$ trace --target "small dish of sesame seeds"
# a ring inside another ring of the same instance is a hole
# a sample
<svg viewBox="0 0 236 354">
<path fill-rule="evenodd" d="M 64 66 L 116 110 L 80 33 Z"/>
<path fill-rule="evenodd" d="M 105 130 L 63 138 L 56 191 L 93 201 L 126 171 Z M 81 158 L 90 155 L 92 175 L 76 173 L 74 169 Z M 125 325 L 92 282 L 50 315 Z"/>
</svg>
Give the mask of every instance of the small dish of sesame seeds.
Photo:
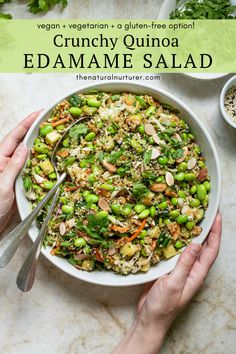
<svg viewBox="0 0 236 354">
<path fill-rule="evenodd" d="M 220 100 L 220 106 L 221 112 L 224 118 L 232 127 L 236 128 L 236 75 L 231 78 L 231 79 L 227 81 L 222 90 Z"/>
</svg>

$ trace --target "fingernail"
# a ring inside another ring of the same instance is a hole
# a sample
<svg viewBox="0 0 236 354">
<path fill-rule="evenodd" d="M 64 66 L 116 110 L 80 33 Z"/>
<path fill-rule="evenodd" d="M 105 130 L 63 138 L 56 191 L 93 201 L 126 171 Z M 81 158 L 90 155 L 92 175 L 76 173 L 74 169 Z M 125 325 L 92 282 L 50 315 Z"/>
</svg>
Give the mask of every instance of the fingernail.
<svg viewBox="0 0 236 354">
<path fill-rule="evenodd" d="M 201 244 L 192 244 L 191 246 L 190 253 L 194 256 L 196 256 L 201 252 L 202 246 Z"/>
</svg>

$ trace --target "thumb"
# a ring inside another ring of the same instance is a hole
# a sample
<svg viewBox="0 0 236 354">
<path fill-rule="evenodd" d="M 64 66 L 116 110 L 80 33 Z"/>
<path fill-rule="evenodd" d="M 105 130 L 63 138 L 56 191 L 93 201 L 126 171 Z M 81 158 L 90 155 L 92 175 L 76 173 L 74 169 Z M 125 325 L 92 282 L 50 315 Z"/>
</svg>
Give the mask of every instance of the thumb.
<svg viewBox="0 0 236 354">
<path fill-rule="evenodd" d="M 5 192 L 8 193 L 13 189 L 15 181 L 16 178 L 24 164 L 27 157 L 28 151 L 27 147 L 22 143 L 17 147 L 17 148 L 6 166 L 3 171 L 1 175 L 1 183 L 4 188 Z"/>
<path fill-rule="evenodd" d="M 200 253 L 202 248 L 201 244 L 192 243 L 192 244 L 187 247 L 181 255 L 174 270 L 173 271 L 170 275 L 171 280 L 181 288 L 183 288 L 187 279 L 188 276 L 194 264 Z"/>
</svg>

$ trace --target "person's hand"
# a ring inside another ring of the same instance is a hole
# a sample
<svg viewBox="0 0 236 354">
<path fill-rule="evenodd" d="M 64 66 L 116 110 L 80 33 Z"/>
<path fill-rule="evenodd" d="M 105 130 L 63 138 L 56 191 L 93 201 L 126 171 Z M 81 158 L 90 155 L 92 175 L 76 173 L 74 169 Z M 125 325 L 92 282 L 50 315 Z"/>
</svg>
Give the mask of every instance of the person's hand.
<svg viewBox="0 0 236 354">
<path fill-rule="evenodd" d="M 0 201 L 1 199 L 0 208 L 0 233 L 4 230 L 14 209 L 13 206 L 15 198 L 14 191 L 14 186 L 15 180 L 20 171 L 24 164 L 27 157 L 28 151 L 27 147 L 21 142 L 27 132 L 32 124 L 38 116 L 40 111 L 31 114 L 26 118 L 0 142 Z"/>
<path fill-rule="evenodd" d="M 137 315 L 132 327 L 113 354 L 143 353 L 147 354 L 156 353 L 160 350 L 163 340 L 169 327 L 181 310 L 187 305 L 203 284 L 206 277 L 218 254 L 220 245 L 222 225 L 221 215 L 218 214 L 210 233 L 203 245 L 193 243 L 189 245 L 181 255 L 175 268 L 170 274 L 159 278 L 156 282 L 149 287 L 140 299 L 137 309 Z"/>
</svg>

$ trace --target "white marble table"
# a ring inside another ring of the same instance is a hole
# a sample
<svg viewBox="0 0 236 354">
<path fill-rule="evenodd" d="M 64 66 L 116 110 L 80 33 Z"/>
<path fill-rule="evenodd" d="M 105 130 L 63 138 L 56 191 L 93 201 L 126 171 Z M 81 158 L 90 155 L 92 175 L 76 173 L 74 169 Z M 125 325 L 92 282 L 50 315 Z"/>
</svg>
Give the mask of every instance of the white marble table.
<svg viewBox="0 0 236 354">
<path fill-rule="evenodd" d="M 15 284 L 16 273 L 31 243 L 27 238 L 7 268 L 0 271 L 0 352 L 6 354 L 68 354 L 109 354 L 131 323 L 136 303 L 142 291 L 142 286 L 117 289 L 91 285 L 72 278 L 53 267 L 47 260 L 41 257 L 34 289 L 29 294 L 24 294 L 18 291 Z M 170 330 L 161 354 L 232 354 L 236 352 L 236 306 L 236 284 L 235 280 L 236 258 L 236 233 L 236 205 L 235 201 L 236 169 L 235 155 L 236 147 L 236 131 L 225 124 L 219 113 L 219 96 L 221 88 L 227 78 L 207 82 L 193 80 L 182 75 L 161 75 L 161 81 L 152 83 L 168 90 L 183 100 L 197 113 L 211 133 L 220 155 L 223 175 L 223 188 L 221 205 L 224 221 L 223 239 L 220 255 L 209 276 L 204 287 L 176 321 Z M 79 87 L 84 82 L 77 82 L 74 75 L 49 74 L 43 75 L 0 74 L 0 136 L 2 137 L 26 115 L 32 111 L 45 107 L 65 92 Z M 57 9 L 45 16 L 50 17 L 97 18 L 127 18 L 126 13 L 131 18 L 150 18 L 155 17 L 162 1 L 125 1 L 121 0 L 85 1 L 70 0 L 69 6 L 62 15 Z M 23 2 L 19 2 L 12 11 L 17 18 L 32 17 L 23 10 Z M 17 212 L 11 223 L 11 227 L 19 221 Z"/>
</svg>

